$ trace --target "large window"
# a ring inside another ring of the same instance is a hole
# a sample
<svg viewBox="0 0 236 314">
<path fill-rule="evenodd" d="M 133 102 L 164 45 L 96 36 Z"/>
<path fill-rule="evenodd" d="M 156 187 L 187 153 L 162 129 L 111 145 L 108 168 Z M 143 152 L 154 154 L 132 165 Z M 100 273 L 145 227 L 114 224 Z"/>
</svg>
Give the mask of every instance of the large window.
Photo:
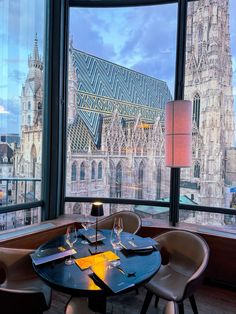
<svg viewBox="0 0 236 314">
<path fill-rule="evenodd" d="M 0 32 L 0 108 L 0 230 L 10 229 L 21 225 L 34 223 L 40 221 L 40 207 L 33 210 L 21 211 L 5 214 L 1 214 L 1 207 L 9 206 L 17 204 L 33 202 L 41 200 L 41 179 L 42 157 L 43 100 L 44 84 L 43 80 L 44 66 L 43 50 L 45 17 L 44 14 L 44 1 L 40 0 L 34 0 L 30 1 L 24 0 L 14 1 L 2 0 L 0 3 L 0 21 L 1 25 Z"/>
<path fill-rule="evenodd" d="M 235 72 L 236 44 L 236 24 L 235 19 L 236 5 L 235 1 L 208 1 L 200 0 L 188 4 L 187 38 L 186 45 L 185 86 L 185 99 L 190 99 L 193 103 L 193 147 L 192 152 L 193 160 L 192 167 L 187 170 L 181 170 L 181 194 L 183 202 L 207 206 L 236 208 L 235 198 L 236 184 L 236 167 L 235 124 L 235 97 L 236 77 Z M 208 225 L 218 226 L 236 230 L 236 216 L 204 212 L 182 213 L 180 217 L 182 221 Z"/>
<path fill-rule="evenodd" d="M 71 152 L 67 157 L 67 173 L 74 161 L 86 164 L 84 182 L 78 182 L 76 190 L 70 180 L 70 176 L 66 176 L 66 196 L 106 197 L 132 199 L 161 200 L 169 196 L 169 183 L 170 177 L 169 170 L 164 165 L 164 109 L 167 101 L 173 99 L 175 70 L 177 17 L 177 4 L 170 4 L 142 7 L 118 8 L 71 8 L 69 13 L 70 17 L 69 33 L 70 37 L 68 51 L 69 58 L 68 67 L 67 150 Z M 73 206 L 68 206 L 67 212 L 73 212 Z M 168 28 L 165 26 L 168 20 Z"/>
</svg>

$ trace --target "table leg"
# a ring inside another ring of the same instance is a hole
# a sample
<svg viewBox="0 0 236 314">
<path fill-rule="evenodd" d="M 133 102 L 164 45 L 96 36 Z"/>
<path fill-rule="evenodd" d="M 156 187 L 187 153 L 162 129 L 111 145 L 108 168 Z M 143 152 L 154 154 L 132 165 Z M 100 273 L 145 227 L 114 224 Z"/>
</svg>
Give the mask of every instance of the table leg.
<svg viewBox="0 0 236 314">
<path fill-rule="evenodd" d="M 106 297 L 105 295 L 101 295 L 99 296 L 92 296 L 88 297 L 88 306 L 92 311 L 104 314 L 106 314 Z"/>
</svg>

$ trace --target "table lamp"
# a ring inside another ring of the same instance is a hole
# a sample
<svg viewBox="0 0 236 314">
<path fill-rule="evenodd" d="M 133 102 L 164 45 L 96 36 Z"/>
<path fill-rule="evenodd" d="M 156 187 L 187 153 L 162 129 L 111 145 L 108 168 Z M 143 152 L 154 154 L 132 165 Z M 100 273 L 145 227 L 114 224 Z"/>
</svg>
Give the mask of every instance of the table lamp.
<svg viewBox="0 0 236 314">
<path fill-rule="evenodd" d="M 97 242 L 98 226 L 98 218 L 99 216 L 103 216 L 104 214 L 103 208 L 103 204 L 100 202 L 94 202 L 93 204 L 92 202 L 91 216 L 97 217 L 96 218 L 96 242 L 95 251 L 91 251 L 90 249 L 91 254 L 95 254 L 100 253 L 100 251 L 98 252 L 97 246 Z"/>
</svg>

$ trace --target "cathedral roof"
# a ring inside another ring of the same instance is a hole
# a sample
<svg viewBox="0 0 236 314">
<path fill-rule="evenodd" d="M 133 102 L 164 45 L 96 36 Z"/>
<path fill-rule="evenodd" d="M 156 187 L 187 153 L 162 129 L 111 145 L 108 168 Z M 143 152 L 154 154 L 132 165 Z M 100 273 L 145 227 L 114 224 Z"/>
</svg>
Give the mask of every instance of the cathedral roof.
<svg viewBox="0 0 236 314">
<path fill-rule="evenodd" d="M 72 152 L 77 152 L 81 150 L 88 150 L 90 147 L 92 150 L 96 150 L 96 147 L 92 139 L 92 135 L 81 117 L 78 115 L 75 119 L 73 123 L 68 126 L 68 130 L 67 130 L 70 142 L 70 148 Z"/>
<path fill-rule="evenodd" d="M 154 78 L 97 57 L 75 49 L 72 46 L 71 50 L 73 66 L 75 70 L 78 88 L 77 103 L 77 113 L 81 118 L 88 129 L 93 141 L 97 147 L 99 147 L 100 137 L 99 129 L 101 122 L 101 114 L 93 110 L 93 106 L 97 106 L 103 114 L 112 114 L 104 111 L 111 105 L 104 102 L 108 99 L 112 101 L 115 100 L 125 104 L 125 111 L 132 115 L 132 109 L 134 119 L 137 115 L 137 108 L 154 109 L 159 109 L 163 112 L 166 102 L 172 99 L 172 97 L 166 82 Z M 89 99 L 89 105 L 91 110 L 78 110 L 81 106 L 81 102 L 85 102 L 84 95 L 95 96 Z M 152 117 L 154 123 L 157 115 Z M 133 106 L 135 104 L 135 111 Z"/>
</svg>

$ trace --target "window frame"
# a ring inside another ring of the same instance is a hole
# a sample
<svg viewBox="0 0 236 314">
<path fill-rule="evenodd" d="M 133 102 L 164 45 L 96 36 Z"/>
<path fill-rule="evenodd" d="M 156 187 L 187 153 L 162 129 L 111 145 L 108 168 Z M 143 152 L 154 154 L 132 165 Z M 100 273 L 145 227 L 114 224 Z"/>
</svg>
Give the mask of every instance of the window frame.
<svg viewBox="0 0 236 314">
<path fill-rule="evenodd" d="M 68 66 L 67 62 L 68 34 L 68 16 L 70 7 L 121 7 L 130 6 L 161 5 L 173 3 L 177 3 L 178 7 L 177 39 L 176 52 L 175 99 L 183 99 L 184 85 L 185 57 L 185 45 L 187 14 L 187 4 L 193 0 L 103 0 L 99 1 L 95 0 L 49 0 L 45 2 L 46 18 L 45 41 L 44 56 L 45 54 L 45 66 L 44 83 L 45 87 L 44 98 L 44 107 L 48 109 L 44 111 L 43 138 L 42 171 L 42 196 L 40 201 L 0 207 L 0 213 L 4 213 L 33 208 L 38 207 L 42 207 L 42 220 L 53 219 L 64 213 L 64 207 L 66 202 L 92 202 L 98 198 L 93 197 L 65 197 L 66 161 L 66 119 L 67 97 L 67 76 Z M 169 221 L 173 226 L 179 221 L 179 209 L 234 215 L 236 214 L 234 209 L 183 204 L 179 204 L 180 177 L 180 169 L 176 168 L 172 168 L 170 178 L 170 202 L 159 201 L 115 198 L 99 198 L 102 202 L 113 204 L 117 203 L 121 204 L 144 205 L 170 207 Z"/>
<path fill-rule="evenodd" d="M 178 7 L 177 28 L 176 59 L 175 78 L 175 86 L 174 97 L 176 100 L 180 100 L 184 98 L 184 94 L 185 56 L 186 37 L 187 15 L 187 10 L 188 2 L 199 0 L 125 0 L 118 1 L 114 0 L 69 0 L 68 10 L 72 7 L 117 7 L 134 6 L 157 5 L 161 5 L 173 3 L 177 3 Z M 98 199 L 105 203 L 112 203 L 140 205 L 145 205 L 169 207 L 170 208 L 169 217 L 169 221 L 174 227 L 179 220 L 179 209 L 189 210 L 210 212 L 227 214 L 231 214 L 235 215 L 235 211 L 231 209 L 226 208 L 212 207 L 210 208 L 206 206 L 181 204 L 179 201 L 180 189 L 180 168 L 171 168 L 170 175 L 170 202 L 165 202 L 145 200 L 114 198 L 100 198 Z M 64 196 L 64 202 L 92 202 L 98 198 L 94 197 L 70 197 Z"/>
</svg>

